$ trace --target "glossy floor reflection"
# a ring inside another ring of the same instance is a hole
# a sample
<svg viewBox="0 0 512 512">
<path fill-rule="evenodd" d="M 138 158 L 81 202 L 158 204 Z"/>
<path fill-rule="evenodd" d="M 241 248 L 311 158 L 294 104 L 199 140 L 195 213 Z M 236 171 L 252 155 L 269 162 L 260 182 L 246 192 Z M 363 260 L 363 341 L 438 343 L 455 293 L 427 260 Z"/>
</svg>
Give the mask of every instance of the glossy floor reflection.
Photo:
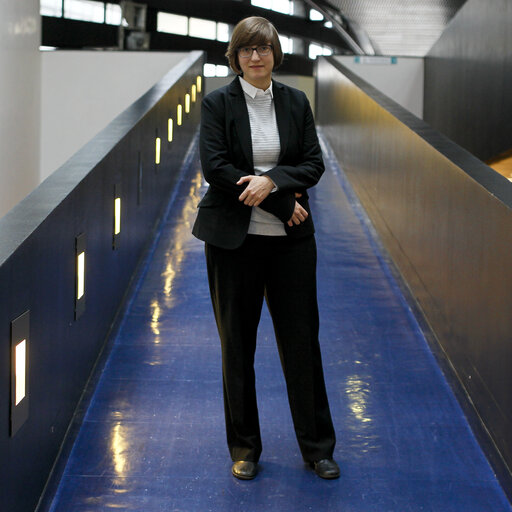
<svg viewBox="0 0 512 512">
<path fill-rule="evenodd" d="M 50 508 L 51 512 L 135 511 L 154 512 L 291 511 L 396 512 L 409 511 L 464 512 L 512 510 L 472 434 L 378 248 L 364 216 L 328 147 L 324 143 L 327 171 L 312 195 L 319 251 L 319 296 L 321 315 L 321 340 L 327 385 L 338 441 L 335 455 L 342 469 L 339 481 L 322 481 L 303 465 L 293 431 L 269 315 L 262 315 L 256 365 L 263 447 L 259 476 L 248 483 L 232 478 L 224 433 L 220 360 L 220 349 L 208 294 L 202 244 L 190 235 L 196 205 L 203 192 L 197 153 L 187 169 L 151 259 L 123 321 L 97 385 Z"/>
</svg>

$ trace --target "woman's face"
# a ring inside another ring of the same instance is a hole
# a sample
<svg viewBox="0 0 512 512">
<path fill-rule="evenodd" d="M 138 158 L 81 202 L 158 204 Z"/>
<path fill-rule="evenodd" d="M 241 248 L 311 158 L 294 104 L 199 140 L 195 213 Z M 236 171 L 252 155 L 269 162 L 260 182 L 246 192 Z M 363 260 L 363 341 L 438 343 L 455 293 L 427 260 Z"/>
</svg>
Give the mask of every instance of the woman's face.
<svg viewBox="0 0 512 512">
<path fill-rule="evenodd" d="M 239 52 L 238 59 L 239 65 L 243 73 L 243 78 L 257 88 L 266 89 L 270 86 L 272 72 L 274 65 L 274 58 L 272 50 L 268 55 L 261 56 L 255 49 L 249 58 L 242 58 Z M 255 44 L 248 46 L 255 48 L 259 46 Z"/>
</svg>

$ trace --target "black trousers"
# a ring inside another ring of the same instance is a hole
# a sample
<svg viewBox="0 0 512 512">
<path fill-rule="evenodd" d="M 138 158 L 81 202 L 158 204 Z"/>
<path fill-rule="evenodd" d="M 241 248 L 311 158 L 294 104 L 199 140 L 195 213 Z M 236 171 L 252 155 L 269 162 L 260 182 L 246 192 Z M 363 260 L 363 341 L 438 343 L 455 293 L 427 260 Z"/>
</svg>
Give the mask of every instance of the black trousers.
<svg viewBox="0 0 512 512">
<path fill-rule="evenodd" d="M 286 383 L 295 432 L 304 460 L 308 462 L 332 457 L 335 444 L 335 437 L 325 387 L 318 336 L 319 324 L 316 290 L 316 243 L 313 235 L 303 238 L 275 237 L 248 235 L 242 246 L 234 250 L 222 249 L 207 243 L 205 249 L 211 297 L 222 348 L 224 404 L 228 447 L 233 460 L 258 461 L 262 450 L 255 387 L 254 359 L 258 326 L 264 297 L 271 315 Z"/>
</svg>

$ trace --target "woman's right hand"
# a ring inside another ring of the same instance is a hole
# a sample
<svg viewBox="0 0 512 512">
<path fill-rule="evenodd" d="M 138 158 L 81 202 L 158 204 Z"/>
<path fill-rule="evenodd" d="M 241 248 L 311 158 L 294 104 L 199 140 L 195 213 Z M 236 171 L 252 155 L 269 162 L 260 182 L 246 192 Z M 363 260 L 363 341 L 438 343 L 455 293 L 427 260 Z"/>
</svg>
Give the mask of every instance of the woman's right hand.
<svg viewBox="0 0 512 512">
<path fill-rule="evenodd" d="M 287 221 L 288 226 L 292 227 L 294 225 L 292 224 L 298 225 L 302 222 L 304 222 L 308 216 L 308 212 L 296 201 L 294 211 L 292 216 L 288 222 Z"/>
</svg>

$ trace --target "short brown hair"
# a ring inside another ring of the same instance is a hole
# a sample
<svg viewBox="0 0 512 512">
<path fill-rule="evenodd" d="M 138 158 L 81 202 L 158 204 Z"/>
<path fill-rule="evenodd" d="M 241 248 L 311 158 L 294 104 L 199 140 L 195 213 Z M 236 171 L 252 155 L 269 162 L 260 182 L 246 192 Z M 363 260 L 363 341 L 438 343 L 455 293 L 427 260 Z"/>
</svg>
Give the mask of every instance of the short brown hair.
<svg viewBox="0 0 512 512">
<path fill-rule="evenodd" d="M 234 28 L 229 45 L 225 55 L 228 59 L 231 69 L 237 74 L 241 74 L 238 58 L 238 49 L 243 46 L 262 45 L 271 43 L 273 49 L 274 61 L 274 70 L 283 62 L 283 54 L 279 38 L 277 31 L 272 23 L 263 17 L 252 16 L 241 20 Z"/>
</svg>

